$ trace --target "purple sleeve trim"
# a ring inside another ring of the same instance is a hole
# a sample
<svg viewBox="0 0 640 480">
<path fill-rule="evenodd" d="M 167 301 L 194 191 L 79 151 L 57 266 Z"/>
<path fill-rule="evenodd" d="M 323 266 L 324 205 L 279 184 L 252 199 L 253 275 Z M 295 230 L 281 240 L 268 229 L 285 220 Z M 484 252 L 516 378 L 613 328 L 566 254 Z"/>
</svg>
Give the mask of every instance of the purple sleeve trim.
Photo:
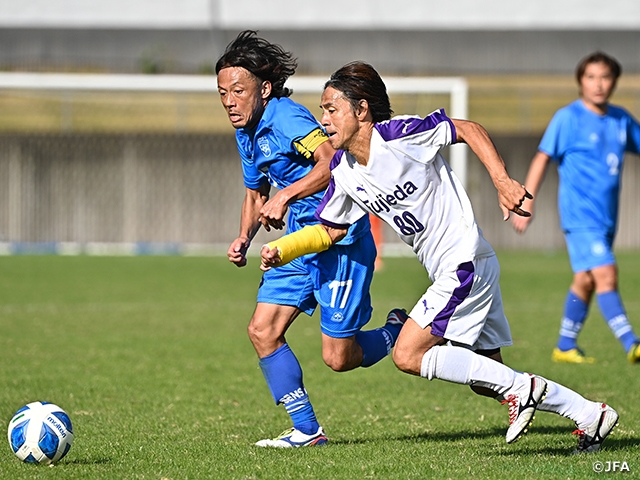
<svg viewBox="0 0 640 480">
<path fill-rule="evenodd" d="M 331 177 L 329 184 L 320 203 L 317 208 L 314 215 L 320 222 L 328 226 L 335 228 L 348 228 L 351 224 L 339 224 L 333 223 L 322 218 L 321 214 L 327 204 L 332 197 L 335 191 L 335 182 L 333 177 Z"/>
<path fill-rule="evenodd" d="M 450 125 L 451 131 L 451 138 L 452 136 L 451 143 L 452 145 L 457 143 L 457 132 L 454 124 L 452 120 L 448 117 L 446 117 L 447 120 Z"/>
<path fill-rule="evenodd" d="M 332 170 L 336 168 L 340 163 L 342 159 L 344 152 L 343 150 L 337 150 L 331 160 L 330 165 L 330 170 Z"/>
<path fill-rule="evenodd" d="M 427 131 L 433 129 L 441 122 L 446 121 L 450 124 L 452 132 L 452 143 L 455 143 L 457 136 L 452 122 L 442 109 L 434 112 L 423 119 L 418 117 L 398 118 L 375 124 L 376 129 L 384 140 L 388 141 Z"/>
<path fill-rule="evenodd" d="M 321 217 L 318 211 L 316 211 L 315 215 L 314 215 L 317 220 L 324 225 L 334 228 L 339 229 L 347 229 L 352 225 L 348 224 L 339 224 L 331 222 L 326 220 Z"/>
<path fill-rule="evenodd" d="M 335 182 L 333 176 L 332 176 L 325 192 L 316 210 L 316 216 L 318 216 L 324 209 L 328 202 L 334 194 L 335 190 Z"/>
</svg>

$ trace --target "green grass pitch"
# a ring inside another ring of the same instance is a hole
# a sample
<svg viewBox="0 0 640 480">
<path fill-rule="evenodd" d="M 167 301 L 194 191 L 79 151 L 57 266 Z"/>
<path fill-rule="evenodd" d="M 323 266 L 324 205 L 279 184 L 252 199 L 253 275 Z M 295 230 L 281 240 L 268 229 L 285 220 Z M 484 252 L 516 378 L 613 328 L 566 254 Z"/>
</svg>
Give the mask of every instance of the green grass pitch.
<svg viewBox="0 0 640 480">
<path fill-rule="evenodd" d="M 601 453 L 578 456 L 568 455 L 576 444 L 571 421 L 540 411 L 529 433 L 512 446 L 504 442 L 508 418 L 507 407 L 473 394 L 468 387 L 411 377 L 396 370 L 389 358 L 370 368 L 336 374 L 323 364 L 317 317 L 300 317 L 290 330 L 288 338 L 304 369 L 306 387 L 331 443 L 327 447 L 293 450 L 270 450 L 253 447 L 255 440 L 276 435 L 290 425 L 283 408 L 275 407 L 260 372 L 254 351 L 245 333 L 260 275 L 255 257 L 245 269 L 237 269 L 222 258 L 153 257 L 117 258 L 36 256 L 30 257 L 0 257 L 0 414 L 5 429 L 15 410 L 33 400 L 47 400 L 66 409 L 74 423 L 75 441 L 68 455 L 54 467 L 20 464 L 6 443 L 0 450 L 0 479 L 285 479 L 560 478 L 594 478 L 594 462 L 622 462 L 634 476 L 640 473 L 640 365 L 630 365 L 596 309 L 592 308 L 580 345 L 598 361 L 595 365 L 560 365 L 550 362 L 570 273 L 565 254 L 499 253 L 502 267 L 502 290 L 515 344 L 502 352 L 507 363 L 517 369 L 548 376 L 592 398 L 608 402 L 621 413 L 620 424 Z M 414 258 L 390 258 L 375 276 L 372 294 L 375 310 L 371 325 L 380 327 L 388 310 L 394 307 L 410 308 L 428 285 L 427 275 Z M 640 254 L 620 253 L 621 291 L 632 322 L 640 333 Z"/>
</svg>

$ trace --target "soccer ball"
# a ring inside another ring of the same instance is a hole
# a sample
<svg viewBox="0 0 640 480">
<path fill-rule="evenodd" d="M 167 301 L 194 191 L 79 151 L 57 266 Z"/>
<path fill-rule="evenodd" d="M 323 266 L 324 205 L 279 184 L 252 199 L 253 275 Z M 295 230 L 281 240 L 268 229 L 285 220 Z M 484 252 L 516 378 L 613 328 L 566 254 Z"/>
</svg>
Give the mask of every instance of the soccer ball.
<svg viewBox="0 0 640 480">
<path fill-rule="evenodd" d="M 46 402 L 32 402 L 18 410 L 11 420 L 8 427 L 8 439 L 11 447 L 16 456 L 24 462 L 50 464 L 58 461 L 68 453 L 73 440 L 73 431 L 70 419 L 66 412 L 56 405 Z"/>
</svg>

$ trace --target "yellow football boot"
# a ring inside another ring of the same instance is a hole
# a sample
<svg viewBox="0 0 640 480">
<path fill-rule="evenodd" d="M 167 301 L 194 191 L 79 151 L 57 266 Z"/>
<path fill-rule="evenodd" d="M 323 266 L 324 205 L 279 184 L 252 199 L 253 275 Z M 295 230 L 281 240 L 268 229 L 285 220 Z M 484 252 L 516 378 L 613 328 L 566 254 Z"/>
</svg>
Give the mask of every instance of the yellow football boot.
<svg viewBox="0 0 640 480">
<path fill-rule="evenodd" d="M 640 363 L 640 344 L 636 343 L 631 348 L 627 354 L 627 358 L 630 363 Z"/>
<path fill-rule="evenodd" d="M 552 356 L 552 361 L 559 363 L 589 364 L 595 363 L 595 358 L 585 356 L 580 350 L 576 348 L 566 351 L 562 351 L 556 347 L 553 351 Z M 640 348 L 637 348 L 639 357 L 636 361 L 640 361 Z"/>
</svg>

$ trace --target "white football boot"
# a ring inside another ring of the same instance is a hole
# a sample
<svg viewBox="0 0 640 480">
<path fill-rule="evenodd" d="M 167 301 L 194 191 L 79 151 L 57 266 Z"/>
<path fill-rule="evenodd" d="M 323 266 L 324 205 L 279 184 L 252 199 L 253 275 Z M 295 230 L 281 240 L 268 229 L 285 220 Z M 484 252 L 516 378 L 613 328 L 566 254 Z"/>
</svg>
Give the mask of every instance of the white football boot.
<svg viewBox="0 0 640 480">
<path fill-rule="evenodd" d="M 323 445 L 329 442 L 322 427 L 320 427 L 316 433 L 309 435 L 303 433 L 295 428 L 291 428 L 283 432 L 277 437 L 273 439 L 266 439 L 256 442 L 255 445 L 261 447 L 284 448 L 298 448 L 296 447 Z"/>
<path fill-rule="evenodd" d="M 599 414 L 597 418 L 594 422 L 583 429 L 578 428 L 572 433 L 578 436 L 578 447 L 571 453 L 575 454 L 594 452 L 599 450 L 604 441 L 618 423 L 619 414 L 611 407 L 603 403 L 599 405 Z"/>
<path fill-rule="evenodd" d="M 517 390 L 513 389 L 504 395 L 504 399 L 501 403 L 509 405 L 509 419 L 510 425 L 506 434 L 506 442 L 511 443 L 515 442 L 524 434 L 525 434 L 535 418 L 535 412 L 540 402 L 545 398 L 547 390 L 547 383 L 543 378 L 527 374 L 523 374 L 529 376 L 530 381 L 525 382 L 525 386 Z"/>
</svg>

